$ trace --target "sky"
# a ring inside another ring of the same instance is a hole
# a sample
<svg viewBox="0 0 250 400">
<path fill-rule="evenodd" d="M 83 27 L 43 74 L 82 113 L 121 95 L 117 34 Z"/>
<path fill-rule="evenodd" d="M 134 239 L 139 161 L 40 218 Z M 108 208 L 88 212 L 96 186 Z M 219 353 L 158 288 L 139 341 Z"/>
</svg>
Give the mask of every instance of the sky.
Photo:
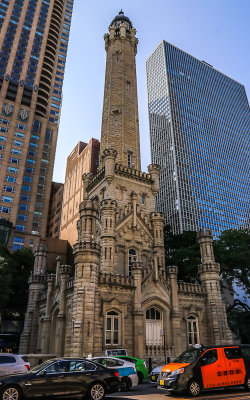
<svg viewBox="0 0 250 400">
<path fill-rule="evenodd" d="M 64 182 L 66 162 L 68 156 L 79 141 L 88 142 L 92 137 L 100 139 L 105 70 L 106 54 L 104 47 L 103 35 L 108 32 L 108 27 L 113 18 L 118 14 L 121 8 L 130 19 L 136 29 L 139 41 L 137 59 L 136 57 L 142 168 L 143 171 L 147 171 L 147 167 L 151 162 L 147 100 L 146 60 L 162 40 L 167 41 L 199 59 L 204 60 L 223 73 L 243 84 L 249 98 L 250 92 L 250 0 L 104 0 L 74 0 L 74 7 L 63 90 L 63 99 L 54 170 L 53 181 Z"/>
</svg>

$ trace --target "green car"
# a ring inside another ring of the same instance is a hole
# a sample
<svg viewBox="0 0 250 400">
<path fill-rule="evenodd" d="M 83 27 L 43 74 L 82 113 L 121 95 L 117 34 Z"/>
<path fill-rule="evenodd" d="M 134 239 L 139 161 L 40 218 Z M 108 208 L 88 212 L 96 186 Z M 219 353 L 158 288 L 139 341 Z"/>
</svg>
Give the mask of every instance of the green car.
<svg viewBox="0 0 250 400">
<path fill-rule="evenodd" d="M 145 361 L 137 358 L 128 356 L 123 356 L 123 355 L 121 356 L 114 356 L 117 358 L 122 359 L 135 364 L 136 371 L 138 376 L 138 380 L 139 384 L 143 382 L 143 380 L 148 378 L 148 370 Z"/>
</svg>

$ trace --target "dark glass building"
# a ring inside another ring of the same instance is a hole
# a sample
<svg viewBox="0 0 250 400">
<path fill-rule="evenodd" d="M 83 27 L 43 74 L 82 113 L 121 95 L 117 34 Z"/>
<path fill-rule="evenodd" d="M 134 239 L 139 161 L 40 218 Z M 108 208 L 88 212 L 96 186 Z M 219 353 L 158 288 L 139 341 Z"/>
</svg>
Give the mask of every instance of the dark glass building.
<svg viewBox="0 0 250 400">
<path fill-rule="evenodd" d="M 250 110 L 244 86 L 220 72 L 204 61 L 195 58 L 167 42 L 162 41 L 147 61 L 148 100 L 152 162 L 161 165 L 160 182 L 160 189 L 157 199 L 157 209 L 165 214 L 166 223 L 170 224 L 174 233 L 179 233 L 189 230 L 211 229 L 217 238 L 223 230 L 249 227 L 249 180 Z"/>
<path fill-rule="evenodd" d="M 73 6 L 73 0 L 1 0 L 0 5 L 0 192 L 0 218 L 4 218 L 14 223 L 9 243 L 12 249 L 17 249 L 23 246 L 32 246 L 46 235 L 46 229 L 49 201 L 62 97 L 62 89 L 69 36 Z"/>
</svg>

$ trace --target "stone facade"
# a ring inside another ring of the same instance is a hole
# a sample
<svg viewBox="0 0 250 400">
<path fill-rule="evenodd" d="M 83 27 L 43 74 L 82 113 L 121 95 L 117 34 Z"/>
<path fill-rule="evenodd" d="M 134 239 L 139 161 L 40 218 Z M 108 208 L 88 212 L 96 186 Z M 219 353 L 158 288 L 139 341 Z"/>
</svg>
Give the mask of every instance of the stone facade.
<svg viewBox="0 0 250 400">
<path fill-rule="evenodd" d="M 138 98 L 134 90 L 133 109 L 129 136 L 124 129 L 119 129 L 120 144 L 124 143 L 126 148 L 115 144 L 117 132 L 107 129 L 101 143 L 102 157 L 101 167 L 96 175 L 88 173 L 83 175 L 83 196 L 79 208 L 79 219 L 77 223 L 77 240 L 73 247 L 74 266 L 62 265 L 58 257 L 55 274 L 46 274 L 46 246 L 41 245 L 36 248 L 34 271 L 30 278 L 30 296 L 20 348 L 21 353 L 39 353 L 72 356 L 100 355 L 110 348 L 125 348 L 129 354 L 147 360 L 151 358 L 154 363 L 163 363 L 166 356 L 172 358 L 194 343 L 213 344 L 232 343 L 232 336 L 227 324 L 225 308 L 221 298 L 219 278 L 220 267 L 214 261 L 211 232 L 200 232 L 198 238 L 201 248 L 201 263 L 198 273 L 200 283 L 193 284 L 177 281 L 177 266 L 165 266 L 163 229 L 164 223 L 163 215 L 155 212 L 155 197 L 159 188 L 159 166 L 150 164 L 147 174 L 131 166 L 127 151 L 130 147 L 134 165 L 140 165 L 139 144 L 135 106 Z M 135 67 L 135 32 L 129 19 L 122 12 L 112 21 L 105 39 L 108 71 L 110 59 L 121 45 L 121 52 L 115 62 L 128 59 L 115 72 L 122 82 L 126 83 L 126 69 Z M 131 114 L 129 102 L 121 102 L 120 92 L 122 85 L 117 85 L 111 76 L 109 90 L 115 95 L 111 103 L 105 88 L 103 131 L 109 118 L 113 118 L 113 107 L 118 101 L 120 113 L 126 120 Z M 106 147 L 109 143 L 113 144 L 114 148 Z"/>
</svg>

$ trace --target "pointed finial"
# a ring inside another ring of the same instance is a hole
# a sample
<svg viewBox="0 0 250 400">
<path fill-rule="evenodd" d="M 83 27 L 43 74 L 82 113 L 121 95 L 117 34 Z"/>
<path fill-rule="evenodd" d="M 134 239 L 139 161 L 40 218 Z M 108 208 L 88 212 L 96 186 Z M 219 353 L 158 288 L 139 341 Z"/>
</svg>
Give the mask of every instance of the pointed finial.
<svg viewBox="0 0 250 400">
<path fill-rule="evenodd" d="M 119 13 L 119 15 L 124 15 L 124 13 L 122 9 L 121 9 Z"/>
</svg>

